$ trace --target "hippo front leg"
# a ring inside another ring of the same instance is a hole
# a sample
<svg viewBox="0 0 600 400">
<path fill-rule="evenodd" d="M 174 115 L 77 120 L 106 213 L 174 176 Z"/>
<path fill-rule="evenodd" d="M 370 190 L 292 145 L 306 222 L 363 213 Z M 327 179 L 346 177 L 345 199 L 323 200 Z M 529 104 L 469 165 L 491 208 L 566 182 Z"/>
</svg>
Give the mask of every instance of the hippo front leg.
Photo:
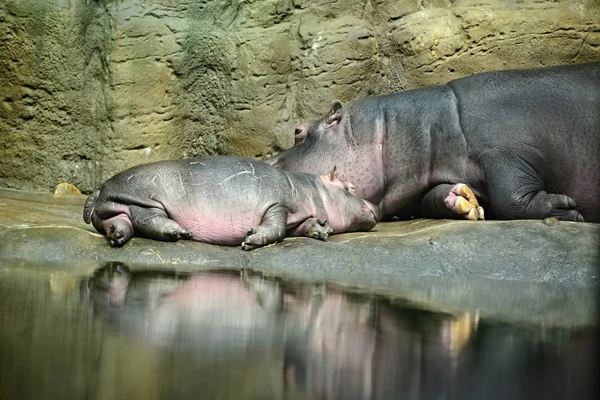
<svg viewBox="0 0 600 400">
<path fill-rule="evenodd" d="M 243 250 L 250 250 L 268 245 L 284 239 L 286 232 L 287 221 L 289 213 L 288 209 L 275 203 L 268 209 L 263 217 L 261 225 L 252 227 L 248 231 L 242 246 Z"/>
<path fill-rule="evenodd" d="M 456 184 L 442 184 L 438 185 L 429 191 L 424 197 L 420 205 L 423 216 L 433 218 L 465 218 L 471 220 L 485 219 L 484 210 L 479 204 L 477 199 L 472 190 L 464 183 Z"/>
<path fill-rule="evenodd" d="M 130 214 L 133 227 L 137 235 L 152 239 L 164 241 L 176 241 L 180 239 L 192 239 L 193 235 L 190 231 L 182 227 L 175 221 L 169 218 L 167 214 L 164 210 L 156 208 L 148 208 L 137 206 L 129 206 Z"/>
<path fill-rule="evenodd" d="M 288 231 L 288 236 L 304 236 L 325 241 L 327 240 L 329 236 L 333 231 L 332 227 L 328 224 L 326 218 L 309 218 L 298 226 Z"/>
</svg>

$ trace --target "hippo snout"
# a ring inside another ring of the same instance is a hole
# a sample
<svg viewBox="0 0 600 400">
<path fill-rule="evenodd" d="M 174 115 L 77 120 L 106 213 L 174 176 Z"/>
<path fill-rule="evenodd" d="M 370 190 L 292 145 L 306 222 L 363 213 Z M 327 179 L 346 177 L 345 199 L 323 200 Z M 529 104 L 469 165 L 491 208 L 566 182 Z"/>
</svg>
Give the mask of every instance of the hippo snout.
<svg viewBox="0 0 600 400">
<path fill-rule="evenodd" d="M 368 201 L 363 199 L 363 201 L 364 205 L 373 216 L 375 224 L 381 221 L 382 215 L 381 209 L 377 206 L 373 204 Z"/>
</svg>

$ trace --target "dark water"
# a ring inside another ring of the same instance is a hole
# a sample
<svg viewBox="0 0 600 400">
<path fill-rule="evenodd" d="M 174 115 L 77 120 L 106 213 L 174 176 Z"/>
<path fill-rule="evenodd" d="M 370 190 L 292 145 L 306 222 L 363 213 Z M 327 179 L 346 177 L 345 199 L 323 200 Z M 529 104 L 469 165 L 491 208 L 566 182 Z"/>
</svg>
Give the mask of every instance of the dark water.
<svg viewBox="0 0 600 400">
<path fill-rule="evenodd" d="M 288 282 L 239 271 L 197 272 L 129 267 L 118 262 L 92 267 L 87 270 L 27 265 L 0 263 L 0 399 L 515 399 L 576 399 L 595 398 L 598 363 L 598 326 L 560 327 L 539 323 L 517 324 L 480 318 L 475 310 L 449 315 L 420 309 L 403 300 L 345 290 L 333 285 Z"/>
</svg>

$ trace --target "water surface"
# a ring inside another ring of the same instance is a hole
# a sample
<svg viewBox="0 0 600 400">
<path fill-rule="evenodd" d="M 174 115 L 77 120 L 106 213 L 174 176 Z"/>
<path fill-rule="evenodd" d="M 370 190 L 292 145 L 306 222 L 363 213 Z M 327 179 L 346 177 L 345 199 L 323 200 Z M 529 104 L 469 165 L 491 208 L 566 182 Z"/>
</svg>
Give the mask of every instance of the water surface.
<svg viewBox="0 0 600 400">
<path fill-rule="evenodd" d="M 516 322 L 481 317 L 476 309 L 450 314 L 420 307 L 406 300 L 323 282 L 313 283 L 291 282 L 246 271 L 199 271 L 110 263 L 89 266 L 38 264 L 1 260 L 0 265 L 0 399 L 432 399 L 479 399 L 594 398 L 597 373 L 598 328 L 596 323 L 573 326 L 557 326 L 550 322 Z"/>
</svg>

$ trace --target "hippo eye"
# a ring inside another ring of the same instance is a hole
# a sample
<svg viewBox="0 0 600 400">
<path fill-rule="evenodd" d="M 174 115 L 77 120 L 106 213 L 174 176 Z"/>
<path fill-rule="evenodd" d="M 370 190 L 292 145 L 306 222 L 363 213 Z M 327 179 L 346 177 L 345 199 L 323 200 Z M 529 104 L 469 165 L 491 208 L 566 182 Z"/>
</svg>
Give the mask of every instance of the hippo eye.
<svg viewBox="0 0 600 400">
<path fill-rule="evenodd" d="M 295 130 L 294 141 L 295 141 L 294 145 L 302 144 L 306 138 L 307 134 L 307 131 L 304 129 L 300 128 L 296 128 Z"/>
</svg>

